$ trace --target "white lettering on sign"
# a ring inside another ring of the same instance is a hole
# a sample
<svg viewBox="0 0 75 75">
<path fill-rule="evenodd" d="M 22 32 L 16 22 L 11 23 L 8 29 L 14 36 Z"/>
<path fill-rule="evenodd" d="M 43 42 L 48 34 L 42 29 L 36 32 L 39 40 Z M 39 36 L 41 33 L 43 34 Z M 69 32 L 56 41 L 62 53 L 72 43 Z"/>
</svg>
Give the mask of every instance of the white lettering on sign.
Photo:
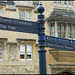
<svg viewBox="0 0 75 75">
<path fill-rule="evenodd" d="M 46 44 L 49 46 L 54 47 L 54 44 L 48 43 Z"/>
<path fill-rule="evenodd" d="M 58 39 L 58 42 L 67 43 L 69 43 L 69 40 L 63 39 Z"/>
<path fill-rule="evenodd" d="M 57 41 L 57 39 L 53 38 L 47 37 L 47 40 L 51 41 L 49 40 L 53 41 Z"/>
<path fill-rule="evenodd" d="M 16 27 L 14 26 L 8 26 L 8 29 L 15 30 L 16 30 Z"/>
<path fill-rule="evenodd" d="M 6 25 L 0 24 L 0 28 L 8 30 L 8 29 L 12 30 L 16 30 L 16 27 L 14 26 Z"/>
<path fill-rule="evenodd" d="M 71 44 L 75 44 L 75 41 L 70 41 Z"/>
<path fill-rule="evenodd" d="M 73 49 L 73 47 L 69 46 L 65 46 L 66 49 Z"/>
<path fill-rule="evenodd" d="M 64 48 L 64 46 L 63 45 L 55 44 L 55 47 L 58 48 Z"/>
<path fill-rule="evenodd" d="M 6 25 L 0 24 L 0 28 L 2 28 L 6 29 L 8 27 L 4 26 Z"/>
<path fill-rule="evenodd" d="M 53 43 L 47 42 L 45 42 L 45 46 L 51 48 L 61 49 L 65 50 L 74 51 L 74 46 L 66 45 Z"/>
<path fill-rule="evenodd" d="M 75 40 L 72 40 L 60 38 L 56 37 L 46 36 L 46 41 L 51 42 L 64 44 L 75 45 Z"/>
<path fill-rule="evenodd" d="M 13 23 L 18 24 L 30 25 L 32 25 L 32 23 L 26 22 L 15 20 L 13 20 Z"/>
<path fill-rule="evenodd" d="M 7 24 L 7 22 L 12 23 L 12 20 L 3 18 L 0 17 L 0 21 L 2 22 L 6 22 Z"/>
</svg>

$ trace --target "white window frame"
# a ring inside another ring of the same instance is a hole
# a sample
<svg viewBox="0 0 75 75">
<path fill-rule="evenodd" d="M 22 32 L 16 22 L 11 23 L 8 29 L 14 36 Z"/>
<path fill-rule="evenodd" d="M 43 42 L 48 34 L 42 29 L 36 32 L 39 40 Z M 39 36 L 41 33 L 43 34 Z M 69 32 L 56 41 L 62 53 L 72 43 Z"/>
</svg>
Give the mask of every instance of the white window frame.
<svg viewBox="0 0 75 75">
<path fill-rule="evenodd" d="M 69 37 L 69 33 L 71 34 L 72 33 L 71 30 L 69 31 L 69 26 L 72 30 L 71 25 L 69 25 L 68 28 L 68 39 L 72 39 L 72 34 L 71 36 L 70 34 L 71 37 Z"/>
<path fill-rule="evenodd" d="M 3 46 L 0 42 L 0 44 L 2 47 L 2 51 L 0 52 L 2 55 L 2 59 L 0 59 L 1 62 L 3 59 Z"/>
<path fill-rule="evenodd" d="M 24 11 L 19 11 L 19 18 L 20 20 L 24 20 Z"/>
<path fill-rule="evenodd" d="M 29 21 L 30 21 L 30 12 L 28 11 L 26 11 L 26 20 Z"/>
<path fill-rule="evenodd" d="M 63 38 L 65 38 L 65 25 L 62 26 Z M 63 28 L 64 28 L 64 29 L 63 30 Z"/>
<path fill-rule="evenodd" d="M 71 6 L 72 6 L 72 1 L 70 0 L 68 2 L 68 6 Z M 70 5 L 70 4 L 71 4 L 71 5 Z"/>
<path fill-rule="evenodd" d="M 2 16 L 2 9 L 0 9 L 0 16 Z"/>
<path fill-rule="evenodd" d="M 61 25 L 57 25 L 58 35 L 59 38 L 59 34 L 61 39 Z"/>
<path fill-rule="evenodd" d="M 19 60 L 25 60 L 25 49 L 25 47 L 23 52 L 21 52 L 21 46 L 21 45 L 26 46 L 23 44 L 21 44 L 20 47 L 20 55 L 23 54 L 24 55 L 24 59 L 19 58 L 21 59 Z"/>
<path fill-rule="evenodd" d="M 61 0 L 59 0 L 58 3 L 59 6 L 63 5 L 61 4 Z"/>
<path fill-rule="evenodd" d="M 74 33 L 75 35 L 74 29 L 75 31 L 75 26 L 73 26 L 73 40 L 75 40 Z"/>
<path fill-rule="evenodd" d="M 67 0 L 64 0 L 65 3 L 66 1 L 66 5 L 65 4 L 64 2 L 64 7 L 65 6 L 68 6 L 67 5 Z"/>
<path fill-rule="evenodd" d="M 32 54 L 32 50 L 31 50 L 31 52 L 27 52 L 27 55 L 31 55 L 31 59 L 26 59 L 28 60 L 32 60 Z M 32 49 L 32 44 L 31 46 L 30 44 L 31 48 Z M 28 45 L 27 46 L 28 48 Z"/>
<path fill-rule="evenodd" d="M 55 37 L 55 25 L 51 25 L 51 36 Z M 54 32 L 53 30 L 54 28 Z"/>
<path fill-rule="evenodd" d="M 54 0 L 53 4 L 54 2 L 54 5 L 57 5 L 57 1 L 55 0 Z"/>
<path fill-rule="evenodd" d="M 27 53 L 27 55 L 31 55 L 31 59 L 26 59 L 28 60 L 32 60 L 32 53 Z"/>
</svg>

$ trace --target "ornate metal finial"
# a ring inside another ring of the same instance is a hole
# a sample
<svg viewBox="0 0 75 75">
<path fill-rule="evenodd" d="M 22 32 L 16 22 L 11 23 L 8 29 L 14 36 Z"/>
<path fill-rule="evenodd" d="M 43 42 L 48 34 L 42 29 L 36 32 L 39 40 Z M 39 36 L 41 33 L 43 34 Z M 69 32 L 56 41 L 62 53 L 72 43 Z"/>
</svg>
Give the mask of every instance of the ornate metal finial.
<svg viewBox="0 0 75 75">
<path fill-rule="evenodd" d="M 37 10 L 39 13 L 43 13 L 45 10 L 42 4 L 42 2 L 40 2 L 40 4 L 37 9 Z"/>
</svg>

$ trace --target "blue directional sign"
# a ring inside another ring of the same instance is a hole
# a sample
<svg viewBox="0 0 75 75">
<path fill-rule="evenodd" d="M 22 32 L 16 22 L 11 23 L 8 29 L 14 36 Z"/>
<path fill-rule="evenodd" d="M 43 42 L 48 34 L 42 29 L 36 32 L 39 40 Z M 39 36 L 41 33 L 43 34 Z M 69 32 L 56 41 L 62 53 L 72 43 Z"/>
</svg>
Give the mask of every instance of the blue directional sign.
<svg viewBox="0 0 75 75">
<path fill-rule="evenodd" d="M 0 29 L 3 30 L 8 30 L 13 31 L 24 32 L 29 33 L 38 34 L 38 26 L 37 22 L 28 21 L 15 19 L 8 18 L 2 17 L 0 17 Z"/>
<path fill-rule="evenodd" d="M 49 36 L 45 36 L 45 41 L 56 43 L 64 44 L 69 45 L 75 45 L 75 40 L 66 39 L 62 38 Z"/>
<path fill-rule="evenodd" d="M 70 51 L 74 51 L 75 50 L 74 46 L 66 45 L 56 43 L 50 42 L 45 42 L 45 46 L 51 48 L 61 49 Z"/>
</svg>

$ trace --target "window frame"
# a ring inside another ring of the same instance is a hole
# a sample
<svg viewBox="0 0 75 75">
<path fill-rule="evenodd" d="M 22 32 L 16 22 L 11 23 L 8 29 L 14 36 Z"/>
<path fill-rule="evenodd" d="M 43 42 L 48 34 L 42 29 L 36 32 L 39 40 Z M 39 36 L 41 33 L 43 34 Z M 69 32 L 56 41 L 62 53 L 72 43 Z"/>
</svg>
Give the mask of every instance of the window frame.
<svg viewBox="0 0 75 75">
<path fill-rule="evenodd" d="M 57 28 L 58 37 L 59 37 L 59 33 L 60 33 L 60 38 L 62 34 L 61 33 L 61 25 L 60 25 L 61 24 L 57 25 Z M 59 25 L 60 28 L 60 30 L 59 32 L 58 30 L 59 30 L 58 27 Z"/>
<path fill-rule="evenodd" d="M 74 36 L 75 32 L 74 33 L 75 27 L 73 24 L 73 40 L 75 40 Z"/>
<path fill-rule="evenodd" d="M 28 21 L 30 21 L 30 11 L 26 11 L 26 15 L 24 16 L 26 16 L 25 20 Z"/>
<path fill-rule="evenodd" d="M 63 5 L 62 4 L 61 0 L 59 0 L 58 3 L 59 6 Z"/>
<path fill-rule="evenodd" d="M 61 38 L 65 38 L 65 33 L 66 33 L 65 29 L 65 25 L 62 25 L 62 35 L 63 37 Z M 63 29 L 64 27 L 64 31 Z"/>
<path fill-rule="evenodd" d="M 57 1 L 55 0 L 54 0 L 53 4 L 56 5 L 57 5 Z"/>
<path fill-rule="evenodd" d="M 51 25 L 51 36 L 55 37 L 55 25 Z M 54 31 L 53 32 L 52 27 L 54 27 Z"/>
<path fill-rule="evenodd" d="M 26 50 L 23 51 L 25 52 L 21 52 L 21 49 L 20 51 L 20 55 L 23 54 L 24 54 L 24 59 L 19 58 L 21 59 L 19 60 L 26 60 L 25 55 L 26 51 L 25 53 Z M 21 45 L 26 46 L 23 44 L 20 44 L 20 49 L 21 47 Z"/>
<path fill-rule="evenodd" d="M 66 29 L 65 27 L 67 26 L 65 24 L 59 23 L 58 22 L 57 27 L 57 32 L 54 31 L 56 31 L 55 29 L 55 25 L 54 24 L 50 24 L 50 35 L 51 37 L 53 33 L 54 36 L 52 37 L 56 37 L 55 34 L 57 33 L 57 37 L 59 37 L 58 35 L 60 35 L 60 39 L 61 38 L 66 38 L 65 34 L 66 32 L 65 28 Z M 60 31 L 58 31 L 58 27 L 60 26 Z M 54 28 L 52 28 L 53 25 Z M 63 30 L 63 28 L 64 28 L 64 29 Z M 51 30 L 52 30 L 52 31 L 51 32 Z M 60 33 L 61 34 L 59 34 L 59 33 Z"/>
<path fill-rule="evenodd" d="M 28 60 L 32 60 L 32 51 L 31 49 L 31 53 L 29 52 L 28 51 L 27 55 L 31 55 L 31 59 L 26 59 Z M 33 45 L 28 44 L 27 46 L 30 45 L 31 47 L 32 50 L 32 46 Z"/>
<path fill-rule="evenodd" d="M 24 15 L 25 15 L 24 11 L 20 10 L 19 13 L 19 18 L 20 20 L 24 20 Z"/>
<path fill-rule="evenodd" d="M 70 24 L 68 27 L 68 39 L 72 39 L 72 31 L 71 32 L 72 28 Z M 70 30 L 69 32 L 69 28 L 70 26 Z M 69 33 L 70 35 L 71 37 L 69 37 Z"/>
<path fill-rule="evenodd" d="M 70 0 L 68 2 L 68 6 L 71 6 L 72 6 L 72 1 Z M 71 4 L 71 5 L 70 5 L 70 4 Z"/>
<path fill-rule="evenodd" d="M 64 6 L 67 6 L 67 0 L 64 0 Z M 66 5 L 65 3 L 66 1 Z"/>
<path fill-rule="evenodd" d="M 25 60 L 23 61 L 28 60 L 32 60 L 32 56 L 33 52 L 32 54 L 33 46 L 32 44 L 20 44 L 20 48 L 19 46 L 20 50 L 20 55 L 23 54 L 24 55 L 24 59 L 19 58 L 21 59 L 19 60 Z M 30 45 L 31 47 L 31 52 L 27 52 L 27 46 Z M 24 50 L 26 51 L 22 51 L 21 53 L 21 45 L 25 46 L 24 47 Z M 27 59 L 27 55 L 31 55 L 31 58 L 29 59 Z"/>
</svg>

